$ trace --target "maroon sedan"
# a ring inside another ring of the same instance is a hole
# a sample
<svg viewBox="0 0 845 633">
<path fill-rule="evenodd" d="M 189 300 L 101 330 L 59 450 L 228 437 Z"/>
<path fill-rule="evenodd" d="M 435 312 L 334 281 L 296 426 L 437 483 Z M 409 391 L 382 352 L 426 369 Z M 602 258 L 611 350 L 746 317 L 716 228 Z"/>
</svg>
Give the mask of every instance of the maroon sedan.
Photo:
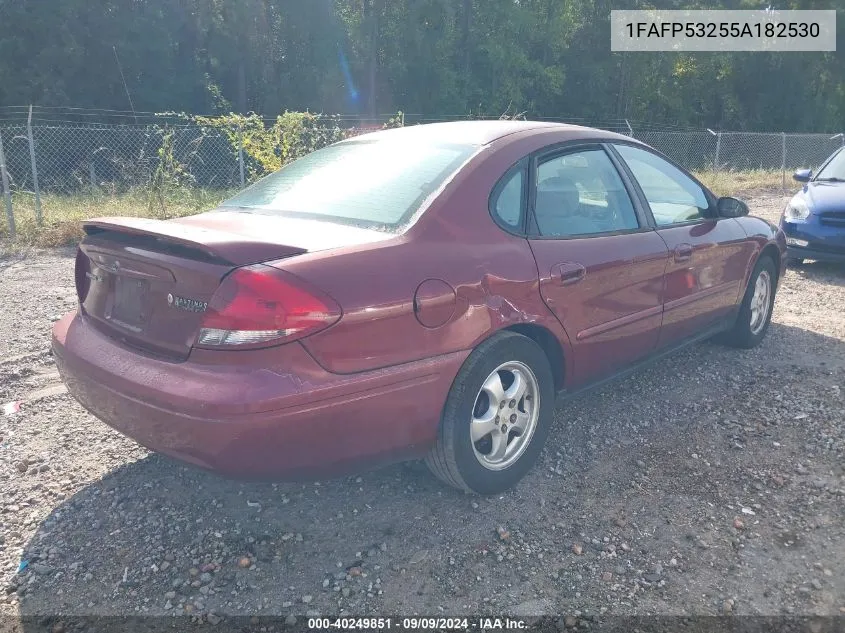
<svg viewBox="0 0 845 633">
<path fill-rule="evenodd" d="M 55 324 L 52 349 L 70 392 L 95 416 L 149 448 L 232 477 L 296 478 L 345 473 L 387 462 L 423 457 L 437 477 L 461 489 L 490 494 L 514 485 L 536 461 L 551 427 L 556 396 L 589 387 L 694 341 L 717 335 L 734 347 L 753 348 L 766 333 L 785 260 L 785 236 L 734 198 L 717 198 L 680 167 L 634 139 L 590 128 L 533 122 L 497 121 L 424 125 L 368 134 L 316 151 L 252 185 L 213 211 L 170 221 L 118 218 L 87 221 L 75 266 L 79 308 Z"/>
</svg>

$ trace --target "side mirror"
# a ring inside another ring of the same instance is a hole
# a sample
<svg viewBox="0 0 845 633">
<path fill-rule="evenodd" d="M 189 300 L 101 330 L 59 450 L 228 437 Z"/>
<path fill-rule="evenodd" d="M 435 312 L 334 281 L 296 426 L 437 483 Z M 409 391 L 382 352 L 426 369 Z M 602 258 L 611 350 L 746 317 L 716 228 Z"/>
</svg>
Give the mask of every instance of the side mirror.
<svg viewBox="0 0 845 633">
<path fill-rule="evenodd" d="M 809 182 L 813 174 L 811 169 L 799 169 L 794 172 L 793 177 L 795 181 L 804 183 Z"/>
<path fill-rule="evenodd" d="M 717 205 L 717 209 L 719 217 L 728 218 L 735 218 L 745 216 L 749 214 L 749 208 L 743 201 L 732 197 L 722 197 L 718 199 Z"/>
</svg>

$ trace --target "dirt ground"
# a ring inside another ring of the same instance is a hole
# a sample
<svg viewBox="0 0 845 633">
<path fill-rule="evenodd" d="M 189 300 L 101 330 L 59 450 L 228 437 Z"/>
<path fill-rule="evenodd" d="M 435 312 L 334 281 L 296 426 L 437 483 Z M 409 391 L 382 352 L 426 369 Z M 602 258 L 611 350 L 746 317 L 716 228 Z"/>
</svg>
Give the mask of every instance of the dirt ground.
<svg viewBox="0 0 845 633">
<path fill-rule="evenodd" d="M 540 462 L 515 490 L 492 499 L 464 495 L 440 485 L 419 462 L 399 465 L 355 477 L 305 484 L 248 484 L 229 481 L 149 453 L 90 416 L 63 390 L 48 350 L 51 322 L 75 305 L 72 251 L 39 251 L 0 261 L 0 405 L 23 399 L 20 412 L 0 416 L 0 616 L 96 614 L 198 614 L 211 621 L 234 614 L 464 614 L 567 615 L 567 626 L 609 615 L 695 614 L 826 615 L 845 613 L 845 268 L 813 263 L 787 272 L 778 296 L 771 330 L 760 348 L 745 352 L 705 343 L 562 406 Z M 748 198 L 752 212 L 775 222 L 786 200 L 780 195 L 758 194 Z"/>
</svg>

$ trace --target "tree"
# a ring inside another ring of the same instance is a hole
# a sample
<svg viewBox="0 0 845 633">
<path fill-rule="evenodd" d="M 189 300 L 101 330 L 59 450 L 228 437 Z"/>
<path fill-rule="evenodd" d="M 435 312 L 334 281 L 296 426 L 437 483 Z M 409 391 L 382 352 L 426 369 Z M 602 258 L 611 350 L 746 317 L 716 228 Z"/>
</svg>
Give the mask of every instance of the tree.
<svg viewBox="0 0 845 633">
<path fill-rule="evenodd" d="M 0 3 L 0 104 L 89 107 L 129 110 L 128 91 L 137 110 L 209 113 L 232 109 L 272 116 L 285 109 L 344 113 L 367 119 L 400 109 L 429 118 L 525 111 L 530 116 L 582 118 L 593 123 L 622 118 L 685 125 L 764 130 L 840 130 L 845 112 L 845 66 L 842 53 L 615 53 L 610 51 L 610 10 L 645 8 L 652 0 L 296 0 L 64 0 L 56 4 L 35 0 Z M 666 1 L 663 8 L 690 7 L 697 3 L 712 8 L 758 8 L 758 0 Z M 835 0 L 785 0 L 783 9 L 835 8 Z M 125 80 L 121 76 L 113 49 L 117 49 Z M 839 34 L 839 51 L 845 50 L 845 34 Z"/>
</svg>

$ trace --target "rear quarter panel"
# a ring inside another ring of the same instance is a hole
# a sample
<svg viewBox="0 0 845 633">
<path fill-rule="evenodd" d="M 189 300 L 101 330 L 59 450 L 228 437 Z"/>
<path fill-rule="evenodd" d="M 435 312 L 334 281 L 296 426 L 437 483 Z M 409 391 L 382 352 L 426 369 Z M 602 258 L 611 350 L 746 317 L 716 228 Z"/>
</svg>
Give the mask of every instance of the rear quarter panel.
<svg viewBox="0 0 845 633">
<path fill-rule="evenodd" d="M 329 293 L 342 306 L 343 316 L 335 326 L 302 340 L 302 344 L 327 371 L 344 374 L 381 368 L 474 347 L 496 331 L 517 324 L 532 323 L 549 330 L 561 344 L 566 360 L 570 340 L 540 298 L 537 268 L 527 239 L 506 233 L 492 222 L 488 209 L 488 195 L 499 178 L 523 156 L 549 142 L 529 134 L 523 139 L 510 139 L 504 148 L 486 147 L 444 189 L 418 221 L 405 234 L 382 243 L 300 256 L 277 264 Z M 427 297 L 447 320 L 434 328 L 422 325 L 415 314 L 414 299 L 417 288 L 425 280 L 440 280 L 426 286 L 441 290 L 442 296 Z"/>
</svg>

